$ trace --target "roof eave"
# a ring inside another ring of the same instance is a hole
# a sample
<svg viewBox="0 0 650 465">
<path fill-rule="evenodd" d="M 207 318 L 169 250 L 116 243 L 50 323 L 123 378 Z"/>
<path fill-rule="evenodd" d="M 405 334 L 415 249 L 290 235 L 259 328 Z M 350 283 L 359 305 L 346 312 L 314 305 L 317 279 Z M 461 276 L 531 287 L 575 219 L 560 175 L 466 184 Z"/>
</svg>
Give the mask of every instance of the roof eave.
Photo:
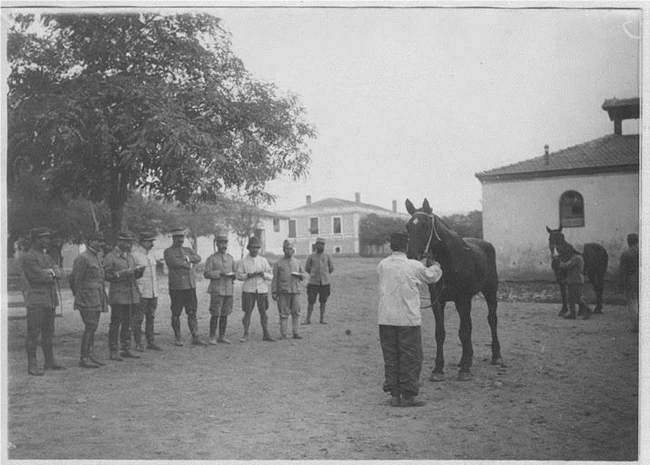
<svg viewBox="0 0 650 465">
<path fill-rule="evenodd" d="M 570 169 L 536 171 L 515 173 L 503 173 L 495 174 L 479 173 L 475 174 L 476 178 L 482 183 L 495 183 L 507 181 L 526 180 L 533 179 L 559 177 L 567 176 L 590 175 L 612 173 L 628 173 L 639 172 L 639 164 L 633 164 L 615 165 L 595 167 L 589 167 Z"/>
</svg>

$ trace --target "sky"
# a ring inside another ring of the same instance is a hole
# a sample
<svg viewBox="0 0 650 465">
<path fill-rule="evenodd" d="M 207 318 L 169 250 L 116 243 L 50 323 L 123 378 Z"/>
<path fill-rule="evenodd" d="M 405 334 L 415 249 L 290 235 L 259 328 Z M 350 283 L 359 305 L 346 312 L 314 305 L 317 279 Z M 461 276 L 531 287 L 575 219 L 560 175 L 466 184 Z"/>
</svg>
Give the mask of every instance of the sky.
<svg viewBox="0 0 650 465">
<path fill-rule="evenodd" d="M 221 18 L 221 26 L 232 34 L 233 49 L 254 77 L 277 84 L 279 93 L 295 93 L 305 110 L 305 119 L 317 127 L 318 139 L 308 141 L 313 156 L 308 176 L 300 181 L 282 179 L 268 184 L 269 191 L 278 197 L 271 210 L 286 210 L 304 205 L 307 194 L 315 201 L 330 197 L 352 200 L 359 191 L 362 201 L 390 209 L 396 199 L 399 211 L 405 211 L 404 202 L 409 197 L 417 206 L 426 197 L 437 214 L 481 210 L 481 185 L 474 174 L 542 155 L 546 143 L 553 152 L 613 133 L 613 124 L 601 107 L 605 99 L 639 97 L 640 10 L 582 9 L 433 8 L 431 2 L 427 8 L 328 7 L 292 8 L 210 8 L 210 12 Z M 623 133 L 639 133 L 639 120 L 624 122 Z"/>
</svg>

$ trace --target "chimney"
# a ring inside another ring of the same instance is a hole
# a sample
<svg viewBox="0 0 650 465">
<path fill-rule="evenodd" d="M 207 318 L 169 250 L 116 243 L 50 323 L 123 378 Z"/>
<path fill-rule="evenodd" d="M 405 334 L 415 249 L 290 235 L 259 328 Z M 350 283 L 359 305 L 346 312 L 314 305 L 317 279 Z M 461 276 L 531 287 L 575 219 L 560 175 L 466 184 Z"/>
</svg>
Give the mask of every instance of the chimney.
<svg viewBox="0 0 650 465">
<path fill-rule="evenodd" d="M 547 143 L 544 147 L 545 151 L 544 155 L 544 159 L 545 165 L 549 165 L 550 161 L 549 150 L 549 146 Z"/>
<path fill-rule="evenodd" d="M 307 195 L 306 198 L 306 203 L 307 205 L 311 204 L 311 195 Z"/>
<path fill-rule="evenodd" d="M 393 200 L 392 203 L 392 209 L 393 213 L 397 213 L 397 200 Z"/>
<path fill-rule="evenodd" d="M 622 121 L 630 119 L 639 119 L 640 115 L 640 101 L 638 97 L 635 98 L 621 99 L 616 98 L 605 100 L 601 108 L 608 113 L 610 120 L 614 122 L 614 135 L 622 135 Z"/>
<path fill-rule="evenodd" d="M 622 135 L 622 119 L 615 119 L 614 122 L 614 134 L 617 135 Z"/>
<path fill-rule="evenodd" d="M 361 201 L 361 194 L 359 192 L 355 192 L 355 201 L 356 203 L 360 203 Z"/>
</svg>

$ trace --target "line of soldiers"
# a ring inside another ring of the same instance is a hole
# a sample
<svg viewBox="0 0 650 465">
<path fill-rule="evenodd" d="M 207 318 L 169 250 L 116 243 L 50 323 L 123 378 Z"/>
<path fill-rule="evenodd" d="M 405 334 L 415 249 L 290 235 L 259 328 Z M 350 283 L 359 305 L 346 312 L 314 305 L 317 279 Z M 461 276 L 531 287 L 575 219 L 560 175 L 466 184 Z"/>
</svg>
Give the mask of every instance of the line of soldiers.
<svg viewBox="0 0 650 465">
<path fill-rule="evenodd" d="M 280 338 L 288 338 L 288 320 L 291 316 L 293 338 L 301 339 L 298 329 L 300 310 L 300 282 L 307 278 L 308 314 L 304 323 L 309 325 L 316 300 L 320 302 L 320 323 L 325 324 L 326 303 L 330 294 L 329 276 L 334 270 L 331 256 L 324 252 L 325 239 L 317 238 L 315 252 L 308 257 L 304 267 L 293 256 L 295 249 L 289 239 L 283 242 L 283 257 L 271 268 L 267 260 L 258 254 L 261 246 L 258 238 L 252 236 L 248 242 L 248 253 L 238 264 L 227 251 L 228 237 L 216 235 L 217 251 L 206 260 L 203 276 L 210 281 L 207 291 L 210 295 L 210 338 L 208 344 L 201 340 L 198 329 L 196 283 L 194 266 L 201 262 L 201 257 L 189 247 L 184 247 L 185 229 L 171 231 L 172 245 L 163 252 L 168 271 L 174 341 L 175 346 L 183 346 L 180 317 L 184 308 L 193 345 L 203 346 L 232 343 L 225 337 L 228 315 L 232 314 L 234 281 L 242 280 L 243 335 L 239 342 L 248 342 L 251 314 L 257 305 L 265 341 L 273 341 L 268 328 L 269 284 L 272 298 L 277 302 L 280 318 Z M 135 343 L 135 351 L 162 350 L 154 339 L 154 323 L 158 300 L 158 286 L 155 259 L 152 252 L 155 233 L 142 233 L 139 238 L 139 247 L 134 249 L 135 238 L 128 231 L 118 235 L 115 247 L 104 256 L 105 238 L 101 232 L 93 232 L 86 237 L 86 250 L 75 259 L 68 281 L 74 296 L 74 307 L 80 314 L 84 327 L 81 343 L 79 367 L 97 368 L 105 364 L 94 353 L 94 339 L 101 315 L 111 309 L 108 339 L 110 361 L 121 361 L 127 358 L 141 358 L 131 350 L 132 337 Z M 45 358 L 44 370 L 61 370 L 65 368 L 54 359 L 52 344 L 55 310 L 60 301 L 59 280 L 65 276 L 46 252 L 50 245 L 52 233 L 46 228 L 38 228 L 31 231 L 32 246 L 22 259 L 27 315 L 27 334 L 28 374 L 43 375 L 35 360 L 39 336 Z M 143 341 L 142 324 L 146 319 L 145 328 Z M 106 293 L 106 281 L 110 287 Z"/>
</svg>

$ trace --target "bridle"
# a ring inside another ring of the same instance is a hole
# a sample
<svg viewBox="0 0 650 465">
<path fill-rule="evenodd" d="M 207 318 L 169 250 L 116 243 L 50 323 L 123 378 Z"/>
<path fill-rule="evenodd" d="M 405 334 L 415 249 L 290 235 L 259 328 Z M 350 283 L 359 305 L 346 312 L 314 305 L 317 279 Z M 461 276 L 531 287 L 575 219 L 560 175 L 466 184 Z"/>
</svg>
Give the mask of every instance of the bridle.
<svg viewBox="0 0 650 465">
<path fill-rule="evenodd" d="M 437 231 L 435 224 L 435 219 L 434 215 L 424 212 L 414 212 L 412 217 L 414 224 L 417 224 L 417 219 L 413 219 L 417 215 L 423 215 L 429 217 L 431 220 L 432 225 L 427 243 L 424 254 L 424 257 L 429 258 L 430 256 L 432 261 L 435 261 L 435 253 L 430 253 L 429 250 L 434 234 L 437 240 L 442 241 Z M 444 283 L 444 273 L 440 280 L 441 287 L 439 291 L 436 289 L 436 297 L 435 301 L 428 306 L 420 308 L 423 308 L 433 307 L 433 305 L 438 303 L 440 296 L 445 288 Z"/>
<path fill-rule="evenodd" d="M 431 219 L 432 225 L 427 243 L 426 245 L 424 254 L 425 256 L 429 254 L 429 250 L 434 233 L 438 241 L 442 241 L 440 237 L 435 226 L 435 218 L 433 214 L 422 212 L 416 212 L 412 215 L 412 219 L 417 215 L 423 215 L 428 217 Z M 413 219 L 414 224 L 417 224 L 417 219 Z M 435 254 L 433 254 L 433 258 L 435 259 Z"/>
</svg>

